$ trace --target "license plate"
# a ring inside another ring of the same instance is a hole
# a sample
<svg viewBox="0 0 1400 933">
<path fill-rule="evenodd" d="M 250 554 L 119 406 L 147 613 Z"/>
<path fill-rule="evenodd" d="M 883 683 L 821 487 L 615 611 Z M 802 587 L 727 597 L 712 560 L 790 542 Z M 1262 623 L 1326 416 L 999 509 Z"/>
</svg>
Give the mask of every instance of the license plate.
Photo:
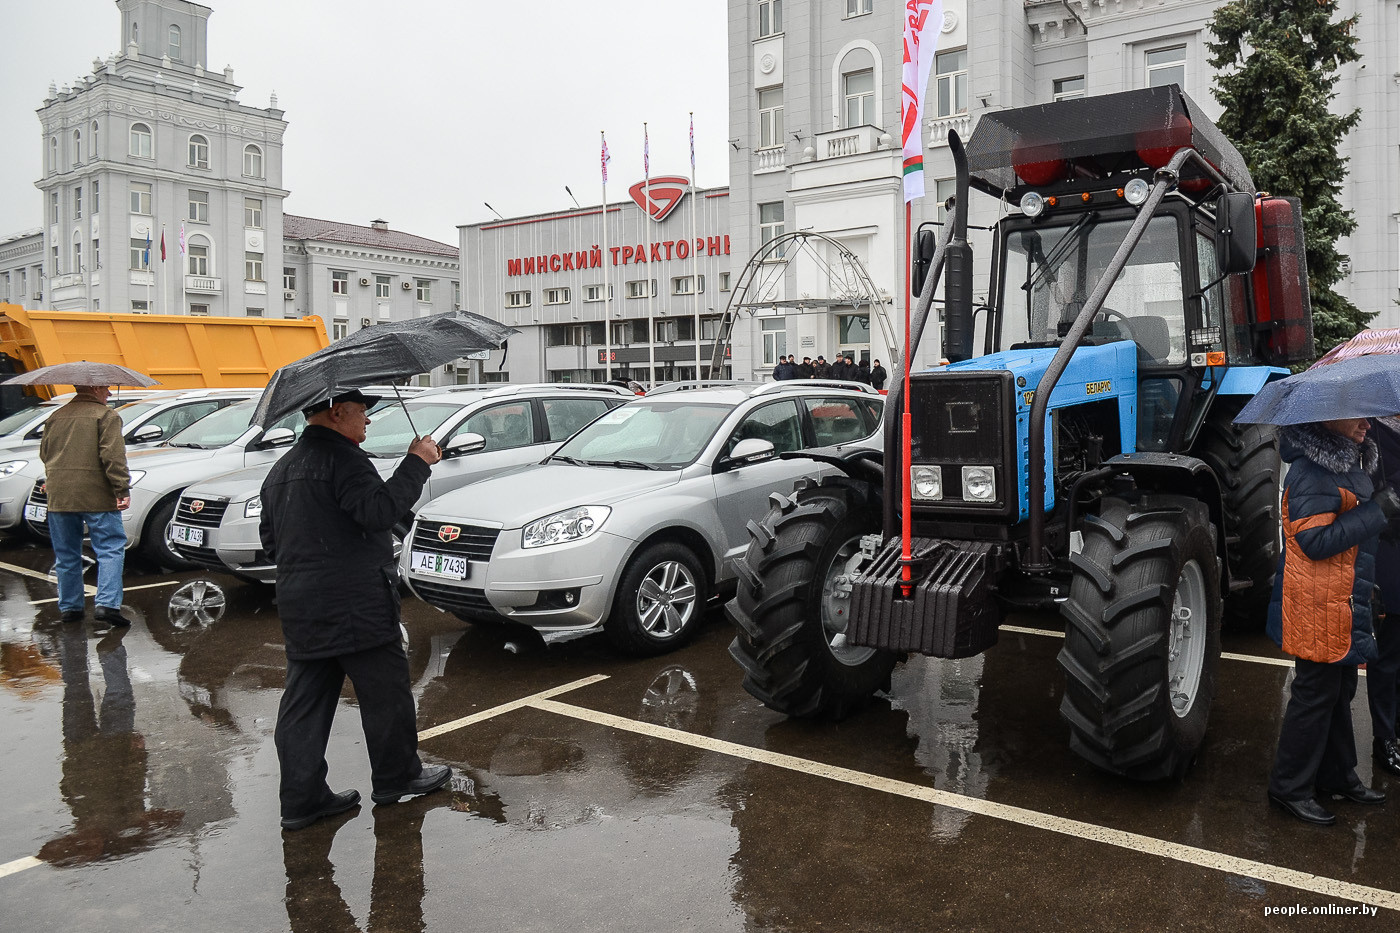
<svg viewBox="0 0 1400 933">
<path fill-rule="evenodd" d="M 172 524 L 168 527 L 171 541 L 199 547 L 204 545 L 204 529 L 176 524 Z"/>
<path fill-rule="evenodd" d="M 24 510 L 24 518 L 38 522 L 45 522 L 47 517 L 47 507 L 42 505 L 26 504 Z"/>
<path fill-rule="evenodd" d="M 460 580 L 466 579 L 469 573 L 468 559 L 464 556 L 448 555 L 414 550 L 411 555 L 411 572 L 421 575 L 432 576 Z"/>
</svg>

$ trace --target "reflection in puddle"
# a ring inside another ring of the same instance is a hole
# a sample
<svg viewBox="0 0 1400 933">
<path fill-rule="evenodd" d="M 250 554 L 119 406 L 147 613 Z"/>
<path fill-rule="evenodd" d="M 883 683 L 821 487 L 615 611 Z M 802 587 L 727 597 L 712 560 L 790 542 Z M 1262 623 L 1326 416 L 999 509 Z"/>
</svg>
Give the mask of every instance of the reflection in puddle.
<svg viewBox="0 0 1400 933">
<path fill-rule="evenodd" d="M 226 610 L 227 604 L 224 592 L 217 584 L 206 580 L 195 580 L 180 587 L 171 596 L 168 605 L 168 618 L 172 626 L 180 630 L 208 625 L 222 618 Z"/>
</svg>

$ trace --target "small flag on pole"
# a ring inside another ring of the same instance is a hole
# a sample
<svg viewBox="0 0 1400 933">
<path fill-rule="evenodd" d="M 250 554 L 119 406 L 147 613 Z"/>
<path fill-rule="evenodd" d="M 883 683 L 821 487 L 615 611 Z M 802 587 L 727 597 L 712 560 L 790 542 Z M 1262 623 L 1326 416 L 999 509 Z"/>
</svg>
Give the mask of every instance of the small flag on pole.
<svg viewBox="0 0 1400 933">
<path fill-rule="evenodd" d="M 904 20 L 901 113 L 904 202 L 909 202 L 924 195 L 922 114 L 924 97 L 935 56 L 938 38 L 943 20 L 942 0 L 907 0 Z"/>
<path fill-rule="evenodd" d="M 166 258 L 166 251 L 164 231 L 163 228 L 160 243 L 160 257 L 162 262 L 164 262 Z"/>
<path fill-rule="evenodd" d="M 150 256 L 152 243 L 149 230 L 148 228 L 145 242 L 145 246 L 142 257 L 143 266 L 148 269 L 150 265 Z"/>
<path fill-rule="evenodd" d="M 695 157 L 695 145 L 694 128 L 693 111 L 690 115 L 689 134 L 690 160 L 692 172 L 692 182 L 694 178 L 696 160 Z"/>
<path fill-rule="evenodd" d="M 180 229 L 179 239 L 180 251 L 182 256 L 186 254 L 186 234 L 183 220 Z"/>
<path fill-rule="evenodd" d="M 608 178 L 608 163 L 611 157 L 608 148 L 604 134 L 602 139 L 601 158 L 602 182 L 606 186 Z"/>
<path fill-rule="evenodd" d="M 644 177 L 649 180 L 649 137 L 646 123 L 644 123 Z"/>
</svg>

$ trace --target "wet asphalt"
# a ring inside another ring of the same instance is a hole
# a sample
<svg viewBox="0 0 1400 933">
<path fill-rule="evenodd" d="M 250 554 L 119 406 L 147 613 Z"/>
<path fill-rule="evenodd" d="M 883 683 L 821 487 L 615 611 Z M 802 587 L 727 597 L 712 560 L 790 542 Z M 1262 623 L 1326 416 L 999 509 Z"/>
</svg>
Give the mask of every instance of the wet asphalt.
<svg viewBox="0 0 1400 933">
<path fill-rule="evenodd" d="M 748 697 L 726 649 L 732 634 L 718 611 L 691 645 L 663 658 L 625 659 L 597 636 L 550 645 L 509 626 L 470 626 L 408 598 L 403 610 L 425 760 L 454 767 L 451 789 L 383 808 L 368 805 L 369 770 L 353 696 L 346 690 L 328 751 L 332 788 L 360 788 L 366 804 L 295 834 L 279 830 L 273 729 L 285 666 L 272 590 L 211 573 L 127 574 L 129 631 L 59 623 L 46 548 L 0 543 L 0 788 L 0 929 L 7 931 L 767 931 L 1400 929 L 1400 779 L 1374 778 L 1398 798 L 1382 808 L 1337 803 L 1338 826 L 1314 829 L 1267 808 L 1263 790 L 1287 694 L 1288 668 L 1262 636 L 1227 635 L 1218 691 L 1205 749 L 1184 782 L 1141 785 L 1096 772 L 1070 753 L 1057 711 L 1061 692 L 1055 617 L 1017 615 L 991 652 L 962 662 L 916 658 L 895 671 L 891 694 L 841 724 L 789 721 Z M 1373 781 L 1363 682 L 1354 710 L 1363 780 Z M 203 580 L 222 588 L 226 605 L 194 614 L 183 597 Z M 1328 916 L 1273 916 L 1274 908 L 1335 910 Z M 1379 908 L 1374 916 L 1340 915 L 1363 904 Z"/>
</svg>

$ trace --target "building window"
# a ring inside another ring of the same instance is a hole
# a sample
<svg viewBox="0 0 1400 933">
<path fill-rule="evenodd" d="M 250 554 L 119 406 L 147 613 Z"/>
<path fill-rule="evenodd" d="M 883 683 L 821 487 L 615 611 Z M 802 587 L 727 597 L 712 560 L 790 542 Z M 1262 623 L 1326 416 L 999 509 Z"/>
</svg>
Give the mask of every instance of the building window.
<svg viewBox="0 0 1400 933">
<path fill-rule="evenodd" d="M 92 268 L 95 270 L 100 268 L 100 240 L 95 237 L 92 241 Z"/>
<path fill-rule="evenodd" d="M 81 234 L 75 232 L 73 240 L 71 272 L 83 272 L 82 257 L 82 245 Z"/>
<path fill-rule="evenodd" d="M 1084 75 L 1066 78 L 1055 79 L 1053 83 L 1053 100 L 1057 101 L 1083 97 L 1085 93 L 1086 87 Z"/>
<path fill-rule="evenodd" d="M 531 293 L 527 290 L 521 291 L 513 291 L 505 293 L 505 306 L 508 308 L 517 308 L 530 306 L 531 300 Z"/>
<path fill-rule="evenodd" d="M 730 280 L 731 272 L 721 272 L 719 275 L 719 288 L 721 292 L 726 292 L 731 290 Z"/>
<path fill-rule="evenodd" d="M 148 159 L 152 158 L 153 151 L 152 132 L 147 125 L 140 123 L 135 123 L 131 125 L 129 136 L 129 156 Z"/>
<path fill-rule="evenodd" d="M 775 238 L 783 235 L 785 231 L 784 214 L 784 205 L 782 201 L 759 204 L 759 244 L 765 244 Z M 786 248 L 770 252 L 766 258 L 771 260 L 782 259 Z"/>
<path fill-rule="evenodd" d="M 244 177 L 264 178 L 264 167 L 263 152 L 258 146 L 250 144 L 245 147 L 243 154 L 243 173 Z"/>
<path fill-rule="evenodd" d="M 604 300 L 604 286 L 600 284 L 595 285 L 589 285 L 584 287 L 583 298 L 584 302 L 594 302 Z M 611 286 L 608 286 L 608 297 L 612 297 L 612 291 Z"/>
<path fill-rule="evenodd" d="M 462 291 L 460 281 L 452 281 L 453 305 L 454 309 L 460 309 L 462 306 Z"/>
<path fill-rule="evenodd" d="M 168 48 L 167 53 L 169 58 L 173 61 L 181 61 L 181 31 L 178 25 L 171 24 L 169 28 L 168 35 Z"/>
<path fill-rule="evenodd" d="M 59 221 L 59 195 L 58 191 L 50 191 L 49 218 L 51 224 L 57 224 Z"/>
<path fill-rule="evenodd" d="M 546 346 L 589 346 L 603 343 L 604 329 L 603 322 L 551 326 L 546 329 Z"/>
<path fill-rule="evenodd" d="M 59 247 L 56 242 L 51 248 L 50 262 L 49 267 L 49 275 L 51 279 L 59 274 Z"/>
<path fill-rule="evenodd" d="M 948 214 L 947 205 L 947 200 L 956 194 L 956 179 L 936 179 L 935 184 L 936 212 L 936 220 L 941 223 L 946 222 Z"/>
<path fill-rule="evenodd" d="M 188 267 L 188 274 L 194 276 L 208 276 L 210 271 L 208 242 L 201 235 L 189 238 L 187 249 Z"/>
<path fill-rule="evenodd" d="M 332 271 L 332 295 L 348 296 L 349 292 L 349 273 L 346 271 Z"/>
<path fill-rule="evenodd" d="M 758 36 L 763 37 L 783 32 L 782 19 L 782 0 L 759 0 L 758 7 L 759 25 Z"/>
<path fill-rule="evenodd" d="M 758 91 L 759 123 L 759 148 L 773 148 L 783 146 L 783 87 L 773 88 Z"/>
<path fill-rule="evenodd" d="M 131 302 L 131 309 L 132 313 L 145 314 L 149 313 L 149 301 L 142 299 L 133 299 Z"/>
<path fill-rule="evenodd" d="M 296 269 L 293 267 L 284 267 L 283 272 L 283 289 L 287 291 L 296 291 Z"/>
<path fill-rule="evenodd" d="M 100 213 L 100 183 L 97 179 L 92 181 L 92 211 L 94 215 Z"/>
<path fill-rule="evenodd" d="M 74 219 L 81 219 L 82 215 L 82 195 L 83 187 L 80 185 L 73 188 L 73 199 L 74 203 L 73 210 Z"/>
<path fill-rule="evenodd" d="M 694 339 L 694 318 L 690 316 L 675 318 L 659 319 L 654 321 L 655 342 L 673 343 L 677 341 L 689 341 Z"/>
<path fill-rule="evenodd" d="M 98 121 L 93 121 L 91 125 L 91 135 L 90 158 L 96 160 L 99 156 L 98 138 L 99 128 Z"/>
<path fill-rule="evenodd" d="M 719 316 L 706 316 L 701 318 L 701 339 L 713 341 L 717 338 L 719 330 L 720 320 Z"/>
<path fill-rule="evenodd" d="M 847 0 L 847 17 L 852 17 L 871 13 L 873 9 L 873 0 Z"/>
<path fill-rule="evenodd" d="M 543 294 L 543 304 L 548 305 L 568 304 L 570 300 L 570 289 L 566 287 L 546 288 Z"/>
<path fill-rule="evenodd" d="M 419 302 L 432 302 L 432 281 L 423 279 L 415 279 L 415 288 L 416 300 Z"/>
<path fill-rule="evenodd" d="M 348 324 L 344 322 L 333 322 L 331 326 L 331 340 L 337 340 L 346 337 L 348 332 Z"/>
<path fill-rule="evenodd" d="M 761 324 L 763 351 L 763 366 L 776 366 L 778 359 L 787 353 L 786 343 L 785 318 L 763 319 Z"/>
<path fill-rule="evenodd" d="M 263 262 L 264 254 L 260 252 L 245 252 L 245 280 L 252 282 L 263 282 Z"/>
<path fill-rule="evenodd" d="M 209 195 L 207 191 L 190 189 L 188 193 L 188 220 L 195 222 L 208 223 L 209 218 L 208 205 Z"/>
<path fill-rule="evenodd" d="M 695 276 L 686 275 L 672 278 L 671 283 L 671 292 L 672 296 L 691 295 L 696 294 L 695 281 Z M 703 293 L 705 289 L 705 278 L 702 274 L 699 278 L 699 292 Z"/>
<path fill-rule="evenodd" d="M 82 151 L 81 130 L 74 130 L 72 138 L 73 149 L 72 160 L 73 167 L 79 167 L 82 160 Z"/>
<path fill-rule="evenodd" d="M 259 308 L 250 307 L 246 309 L 246 316 L 251 317 L 258 317 L 260 318 L 264 316 L 264 308 Z"/>
<path fill-rule="evenodd" d="M 261 229 L 263 225 L 262 210 L 263 212 L 263 203 L 262 199 L 252 198 L 244 198 L 245 224 L 246 228 Z"/>
<path fill-rule="evenodd" d="M 134 214 L 151 215 L 151 202 L 152 186 L 148 183 L 131 182 L 129 190 L 130 198 L 130 212 Z"/>
<path fill-rule="evenodd" d="M 205 169 L 209 168 L 209 144 L 207 138 L 201 135 L 192 135 L 189 140 L 188 147 L 188 166 Z"/>
<path fill-rule="evenodd" d="M 190 304 L 189 314 L 192 316 L 209 316 L 209 306 L 206 304 Z"/>
<path fill-rule="evenodd" d="M 375 297 L 379 299 L 387 299 L 391 297 L 391 277 L 387 275 L 376 275 L 375 280 Z"/>
<path fill-rule="evenodd" d="M 845 128 L 861 126 L 874 123 L 874 73 L 872 68 L 848 74 L 842 75 L 844 104 L 843 115 Z"/>
<path fill-rule="evenodd" d="M 1146 51 L 1146 79 L 1148 88 L 1176 84 L 1184 88 L 1186 81 L 1186 46 L 1183 44 L 1160 49 Z"/>
<path fill-rule="evenodd" d="M 49 174 L 57 173 L 58 159 L 58 142 L 56 137 L 50 137 L 48 151 L 48 160 L 47 165 Z"/>
<path fill-rule="evenodd" d="M 129 242 L 129 268 L 132 270 L 142 270 L 147 268 L 146 241 L 143 239 L 132 238 Z"/>
<path fill-rule="evenodd" d="M 936 53 L 935 68 L 937 77 L 936 90 L 936 117 L 949 117 L 966 112 L 968 91 L 967 49 Z"/>
<path fill-rule="evenodd" d="M 656 293 L 656 285 L 655 280 L 634 280 L 626 282 L 626 298 L 632 299 L 654 297 Z"/>
</svg>

